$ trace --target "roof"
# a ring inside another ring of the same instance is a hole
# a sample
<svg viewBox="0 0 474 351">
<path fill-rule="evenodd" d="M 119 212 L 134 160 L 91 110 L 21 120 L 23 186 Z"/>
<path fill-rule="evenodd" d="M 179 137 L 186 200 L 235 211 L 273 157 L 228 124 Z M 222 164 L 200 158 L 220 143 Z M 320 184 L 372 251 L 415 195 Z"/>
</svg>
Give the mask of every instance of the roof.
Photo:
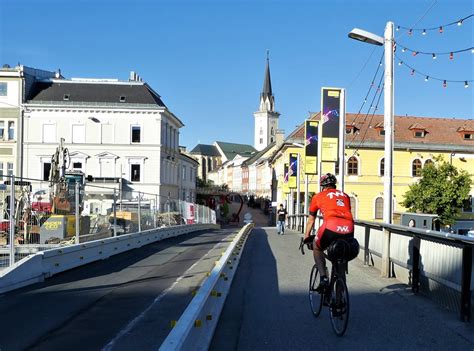
<svg viewBox="0 0 474 351">
<path fill-rule="evenodd" d="M 469 132 L 474 131 L 474 119 L 446 118 L 423 117 L 409 116 L 394 116 L 394 134 L 395 148 L 399 144 L 452 145 L 461 146 L 474 146 L 473 140 L 467 140 L 463 138 L 462 133 L 464 131 Z M 383 128 L 384 115 L 371 115 L 367 116 L 358 114 L 348 113 L 346 116 L 346 125 L 354 126 L 358 131 L 356 134 L 346 134 L 346 146 L 355 148 L 376 143 L 384 144 L 384 135 L 380 135 L 380 128 Z M 304 140 L 304 123 L 303 123 L 289 135 L 285 141 Z M 414 130 L 419 128 L 420 126 L 427 132 L 423 138 L 415 137 Z M 312 114 L 310 120 L 319 120 L 320 112 Z"/>
<path fill-rule="evenodd" d="M 273 142 L 260 151 L 257 152 L 250 157 L 245 161 L 244 160 L 243 166 L 247 166 L 252 164 L 257 161 L 269 150 L 275 146 L 276 144 L 277 143 Z"/>
<path fill-rule="evenodd" d="M 262 96 L 272 96 L 272 92 L 271 81 L 269 64 L 269 60 L 267 57 L 267 62 L 265 71 L 264 86 L 263 84 Z"/>
<path fill-rule="evenodd" d="M 240 144 L 217 141 L 216 140 L 215 144 L 224 154 L 227 159 L 228 160 L 232 160 L 237 154 L 243 156 L 250 156 L 254 153 L 258 151 L 252 146 L 245 144 Z"/>
<path fill-rule="evenodd" d="M 92 103 L 96 104 L 101 103 L 110 103 L 123 105 L 134 104 L 155 105 L 161 107 L 166 107 L 159 95 L 152 90 L 146 83 L 140 82 L 123 82 L 108 80 L 76 80 L 52 79 L 36 82 L 33 87 L 30 94 L 27 98 L 29 103 L 44 102 L 51 102 L 68 104 L 81 103 Z"/>
<path fill-rule="evenodd" d="M 190 152 L 190 154 L 196 154 L 206 156 L 221 156 L 218 150 L 215 145 L 197 144 Z"/>
<path fill-rule="evenodd" d="M 180 156 L 182 160 L 195 164 L 196 166 L 200 164 L 199 163 L 197 160 L 190 156 L 184 153 L 180 152 Z"/>
</svg>

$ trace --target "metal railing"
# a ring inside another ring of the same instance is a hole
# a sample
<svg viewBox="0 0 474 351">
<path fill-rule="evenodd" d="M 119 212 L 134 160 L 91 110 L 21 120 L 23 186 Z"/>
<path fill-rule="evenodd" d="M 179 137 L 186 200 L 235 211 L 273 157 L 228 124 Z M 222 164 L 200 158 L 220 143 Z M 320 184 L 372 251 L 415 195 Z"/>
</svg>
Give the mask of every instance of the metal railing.
<svg viewBox="0 0 474 351">
<path fill-rule="evenodd" d="M 19 178 L 3 175 L 4 184 L 0 184 L 0 270 L 36 252 L 60 246 L 64 246 L 157 228 L 188 224 L 201 224 L 216 223 L 216 215 L 214 211 L 205 206 L 156 194 L 126 189 L 118 182 L 108 187 L 91 183 L 73 182 L 52 183 L 36 179 Z"/>
<path fill-rule="evenodd" d="M 404 226 L 375 222 L 355 220 L 355 235 L 361 246 L 361 251 L 365 265 L 377 265 L 383 276 L 396 278 L 410 285 L 414 293 L 422 291 L 447 307 L 459 311 L 461 320 L 470 321 L 473 307 L 474 273 L 474 259 L 473 255 L 474 239 L 466 236 Z M 307 215 L 288 215 L 288 228 L 304 233 Z M 320 226 L 316 220 L 315 226 L 316 230 Z"/>
</svg>

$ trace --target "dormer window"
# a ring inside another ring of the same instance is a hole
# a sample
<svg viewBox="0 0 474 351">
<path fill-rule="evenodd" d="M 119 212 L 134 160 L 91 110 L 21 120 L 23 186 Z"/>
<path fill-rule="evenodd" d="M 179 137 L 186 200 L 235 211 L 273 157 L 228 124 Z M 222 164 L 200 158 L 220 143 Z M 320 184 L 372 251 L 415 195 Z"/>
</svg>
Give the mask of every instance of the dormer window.
<svg viewBox="0 0 474 351">
<path fill-rule="evenodd" d="M 379 129 L 379 135 L 384 136 L 385 134 L 385 130 L 382 128 L 383 129 Z"/>
<path fill-rule="evenodd" d="M 383 136 L 385 135 L 385 132 L 383 122 L 381 122 L 377 124 L 373 127 L 378 133 L 378 135 Z"/>
<path fill-rule="evenodd" d="M 414 137 L 417 138 L 424 138 L 425 136 L 425 131 L 423 130 L 415 130 L 414 133 Z"/>
<path fill-rule="evenodd" d="M 120 101 L 121 103 L 125 103 L 126 101 L 126 96 L 120 96 Z"/>
<path fill-rule="evenodd" d="M 70 97 L 70 94 L 64 94 L 63 97 L 64 102 L 65 101 L 69 101 Z"/>
<path fill-rule="evenodd" d="M 464 133 L 463 135 L 463 139 L 466 140 L 474 140 L 474 132 L 470 133 Z"/>
<path fill-rule="evenodd" d="M 413 131 L 413 136 L 416 138 L 424 138 L 428 133 L 425 127 L 418 123 L 416 123 L 408 127 L 410 128 L 408 129 Z"/>
<path fill-rule="evenodd" d="M 346 125 L 345 133 L 348 134 L 358 134 L 359 130 L 359 128 L 358 128 L 353 125 Z"/>
</svg>

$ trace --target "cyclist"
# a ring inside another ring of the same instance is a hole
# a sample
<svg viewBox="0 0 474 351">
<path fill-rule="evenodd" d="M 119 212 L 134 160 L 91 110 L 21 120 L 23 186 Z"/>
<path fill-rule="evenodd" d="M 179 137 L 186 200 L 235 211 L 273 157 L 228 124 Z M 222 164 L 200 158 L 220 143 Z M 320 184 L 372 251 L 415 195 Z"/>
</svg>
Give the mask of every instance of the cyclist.
<svg viewBox="0 0 474 351">
<path fill-rule="evenodd" d="M 314 259 L 321 277 L 320 284 L 316 290 L 322 291 L 329 283 L 325 257 L 323 251 L 329 246 L 331 242 L 341 237 L 348 238 L 354 236 L 354 223 L 351 211 L 350 200 L 348 195 L 342 191 L 336 189 L 337 180 L 333 174 L 328 173 L 321 176 L 320 180 L 321 192 L 313 196 L 311 202 L 309 209 L 309 216 L 307 221 L 305 237 L 305 243 L 309 242 L 309 238 L 312 231 L 318 210 L 320 211 L 323 217 L 323 222 L 314 240 L 313 247 L 313 253 Z"/>
</svg>

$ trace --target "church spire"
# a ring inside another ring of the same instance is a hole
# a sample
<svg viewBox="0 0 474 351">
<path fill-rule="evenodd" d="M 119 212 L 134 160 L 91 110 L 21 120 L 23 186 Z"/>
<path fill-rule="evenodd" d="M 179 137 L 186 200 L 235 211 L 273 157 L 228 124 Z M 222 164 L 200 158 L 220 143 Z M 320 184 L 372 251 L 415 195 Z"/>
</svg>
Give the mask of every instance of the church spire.
<svg viewBox="0 0 474 351">
<path fill-rule="evenodd" d="M 262 97 L 268 97 L 272 96 L 271 79 L 270 75 L 269 60 L 269 50 L 267 50 L 267 62 L 266 66 L 264 82 L 262 94 Z"/>
<path fill-rule="evenodd" d="M 260 99 L 260 110 L 262 111 L 266 110 L 267 111 L 274 111 L 274 97 L 272 92 L 271 81 L 270 71 L 269 64 L 269 50 L 267 50 L 267 61 L 266 65 L 264 81 L 263 88 Z"/>
</svg>

